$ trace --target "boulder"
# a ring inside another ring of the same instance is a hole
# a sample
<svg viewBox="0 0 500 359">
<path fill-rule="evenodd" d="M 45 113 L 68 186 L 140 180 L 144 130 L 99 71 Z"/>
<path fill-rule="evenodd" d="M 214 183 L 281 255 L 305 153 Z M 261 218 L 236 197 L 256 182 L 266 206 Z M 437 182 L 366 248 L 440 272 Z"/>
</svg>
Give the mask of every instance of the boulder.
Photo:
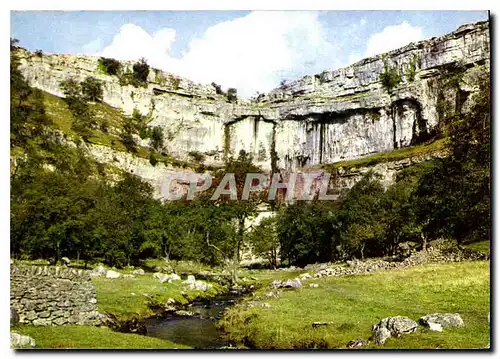
<svg viewBox="0 0 500 359">
<path fill-rule="evenodd" d="M 15 325 L 19 323 L 19 315 L 15 308 L 11 307 L 10 310 L 10 323 L 11 325 Z"/>
<path fill-rule="evenodd" d="M 123 277 L 126 278 L 135 278 L 135 275 L 131 274 L 124 274 Z"/>
<path fill-rule="evenodd" d="M 313 283 L 309 284 L 309 287 L 314 288 L 318 288 L 319 286 L 320 285 L 316 283 Z"/>
<path fill-rule="evenodd" d="M 347 343 L 346 347 L 351 349 L 356 348 L 357 348 L 368 345 L 369 343 L 369 341 L 365 341 L 362 339 L 358 338 L 350 341 Z"/>
<path fill-rule="evenodd" d="M 168 282 L 170 278 L 170 275 L 166 274 L 160 274 L 155 278 L 159 279 L 160 283 Z"/>
<path fill-rule="evenodd" d="M 26 336 L 16 333 L 11 332 L 10 335 L 10 340 L 11 348 L 14 349 L 20 349 L 33 348 L 37 345 L 35 341 L 32 337 Z"/>
<path fill-rule="evenodd" d="M 419 323 L 425 327 L 429 327 L 429 323 L 433 323 L 440 324 L 442 328 L 457 328 L 464 327 L 464 323 L 462 317 L 457 313 L 452 314 L 450 313 L 436 313 L 432 314 L 428 314 L 424 316 L 419 319 Z"/>
<path fill-rule="evenodd" d="M 432 331 L 437 331 L 442 332 L 443 328 L 442 328 L 441 324 L 430 322 L 428 324 L 428 329 Z"/>
<path fill-rule="evenodd" d="M 187 285 L 194 284 L 196 280 L 194 276 L 193 275 L 189 275 L 186 281 L 182 282 Z"/>
<path fill-rule="evenodd" d="M 296 278 L 295 279 L 287 280 L 284 285 L 285 288 L 293 288 L 298 289 L 302 288 L 302 284 L 300 280 L 301 279 Z"/>
<path fill-rule="evenodd" d="M 181 280 L 181 277 L 175 273 L 173 273 L 170 275 L 170 279 L 173 281 Z"/>
<path fill-rule="evenodd" d="M 376 344 L 381 345 L 385 343 L 385 341 L 391 337 L 391 333 L 390 332 L 387 328 L 383 327 L 376 327 L 375 325 L 373 329 L 372 327 L 372 335 L 371 340 L 373 340 Z"/>
<path fill-rule="evenodd" d="M 68 259 L 70 258 L 64 257 L 61 258 L 61 259 L 66 266 L 70 264 L 72 262 Z"/>
<path fill-rule="evenodd" d="M 106 273 L 106 278 L 114 279 L 118 278 L 122 276 L 122 274 L 113 270 L 108 270 Z"/>
<path fill-rule="evenodd" d="M 195 314 L 193 312 L 184 310 L 179 310 L 175 312 L 176 315 L 181 316 L 194 316 Z"/>
<path fill-rule="evenodd" d="M 91 271 L 90 275 L 93 276 L 105 276 L 107 273 L 107 269 L 102 266 L 98 266 Z"/>
<path fill-rule="evenodd" d="M 172 305 L 176 303 L 176 301 L 172 298 L 168 298 L 166 302 L 167 305 Z"/>
<path fill-rule="evenodd" d="M 379 322 L 378 326 L 387 328 L 390 332 L 393 337 L 399 337 L 403 334 L 408 334 L 413 333 L 417 330 L 418 324 L 412 320 L 407 317 L 401 316 L 397 316 L 395 317 L 388 317 L 383 319 Z"/>
<path fill-rule="evenodd" d="M 304 280 L 312 278 L 312 277 L 309 273 L 305 273 L 301 275 L 301 280 Z"/>
<path fill-rule="evenodd" d="M 144 275 L 145 273 L 145 272 L 141 267 L 140 269 L 134 270 L 132 273 L 132 274 L 137 275 Z"/>
</svg>

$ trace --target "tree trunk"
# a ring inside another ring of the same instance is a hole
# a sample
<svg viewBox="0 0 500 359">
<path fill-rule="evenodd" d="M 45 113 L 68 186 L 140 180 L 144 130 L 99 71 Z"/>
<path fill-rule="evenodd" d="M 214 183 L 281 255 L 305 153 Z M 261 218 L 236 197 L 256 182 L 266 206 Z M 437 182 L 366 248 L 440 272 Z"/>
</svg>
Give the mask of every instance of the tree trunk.
<svg viewBox="0 0 500 359">
<path fill-rule="evenodd" d="M 427 240 L 424 234 L 422 233 L 421 232 L 422 246 L 422 250 L 425 251 L 427 250 Z"/>
</svg>

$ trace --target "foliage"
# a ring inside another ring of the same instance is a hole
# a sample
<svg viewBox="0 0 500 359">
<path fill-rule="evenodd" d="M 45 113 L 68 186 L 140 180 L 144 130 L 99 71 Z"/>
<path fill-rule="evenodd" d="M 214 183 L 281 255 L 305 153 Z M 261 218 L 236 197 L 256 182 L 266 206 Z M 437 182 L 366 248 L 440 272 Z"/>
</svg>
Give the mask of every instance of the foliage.
<svg viewBox="0 0 500 359">
<path fill-rule="evenodd" d="M 188 154 L 194 161 L 199 162 L 203 162 L 203 161 L 205 157 L 201 152 L 197 151 L 190 151 Z"/>
<path fill-rule="evenodd" d="M 151 143 L 151 147 L 157 151 L 159 151 L 163 148 L 164 144 L 164 135 L 162 130 L 160 126 L 156 126 L 151 129 L 150 133 Z"/>
<path fill-rule="evenodd" d="M 279 238 L 276 232 L 276 218 L 271 217 L 269 218 L 264 218 L 248 235 L 248 241 L 251 245 L 252 251 L 255 255 L 260 256 L 267 260 L 270 265 L 274 270 L 278 266 Z"/>
<path fill-rule="evenodd" d="M 74 121 L 71 128 L 77 133 L 87 142 L 91 134 L 91 127 L 96 124 L 93 113 L 87 102 L 90 95 L 95 96 L 100 94 L 93 92 L 97 89 L 93 85 L 96 83 L 92 80 L 86 83 L 86 91 L 89 91 L 89 82 L 91 92 L 87 92 L 84 96 L 82 84 L 73 79 L 60 81 L 60 87 L 65 95 L 65 100 L 74 118 Z"/>
<path fill-rule="evenodd" d="M 227 92 L 227 98 L 229 102 L 237 102 L 237 89 L 233 88 L 229 88 Z"/>
<path fill-rule="evenodd" d="M 227 94 L 222 90 L 221 86 L 217 84 L 214 82 L 212 82 L 211 85 L 215 88 L 216 94 L 226 96 L 227 98 Z"/>
<path fill-rule="evenodd" d="M 379 78 L 384 88 L 389 92 L 395 87 L 402 81 L 401 76 L 396 67 L 391 67 L 386 60 L 385 62 L 384 60 L 384 72 L 379 75 Z"/>
<path fill-rule="evenodd" d="M 100 57 L 98 61 L 98 67 L 100 71 L 106 74 L 111 75 L 117 76 L 120 74 L 121 68 L 121 63 L 118 61 L 114 59 L 110 58 Z"/>
<path fill-rule="evenodd" d="M 149 66 L 144 58 L 141 58 L 140 60 L 133 65 L 133 73 L 135 80 L 141 83 L 147 83 L 147 80 L 149 72 Z"/>
<path fill-rule="evenodd" d="M 43 51 L 39 49 L 40 50 L 37 50 L 34 52 L 36 56 L 41 58 L 42 56 L 43 58 Z"/>
<path fill-rule="evenodd" d="M 153 151 L 151 151 L 150 154 L 149 161 L 152 166 L 157 166 L 155 165 L 159 162 L 157 157 Z"/>
<path fill-rule="evenodd" d="M 413 55 L 408 66 L 408 70 L 407 71 L 406 76 L 409 82 L 413 82 L 415 79 L 416 72 L 418 61 L 419 61 L 418 56 L 417 54 L 413 54 Z"/>
<path fill-rule="evenodd" d="M 81 90 L 84 100 L 98 102 L 102 102 L 103 95 L 102 82 L 93 77 L 89 76 L 81 83 Z"/>
</svg>

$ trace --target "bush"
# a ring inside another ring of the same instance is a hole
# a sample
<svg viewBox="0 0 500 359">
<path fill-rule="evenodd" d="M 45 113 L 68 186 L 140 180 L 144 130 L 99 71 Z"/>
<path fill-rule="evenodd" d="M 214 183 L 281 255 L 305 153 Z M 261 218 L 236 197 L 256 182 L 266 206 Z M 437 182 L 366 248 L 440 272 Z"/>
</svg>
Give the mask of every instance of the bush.
<svg viewBox="0 0 500 359">
<path fill-rule="evenodd" d="M 221 86 L 217 84 L 214 82 L 212 82 L 211 85 L 215 88 L 216 94 L 223 95 L 223 96 L 227 96 L 227 94 L 222 90 Z"/>
<path fill-rule="evenodd" d="M 118 61 L 114 59 L 101 57 L 98 61 L 98 67 L 101 72 L 105 73 L 105 74 L 118 76 L 120 72 L 121 68 L 121 63 Z"/>
<path fill-rule="evenodd" d="M 203 161 L 205 156 L 201 153 L 198 151 L 190 151 L 188 154 L 194 161 L 201 162 Z"/>
<path fill-rule="evenodd" d="M 144 58 L 141 58 L 138 62 L 133 65 L 133 75 L 135 79 L 139 82 L 143 83 L 147 83 L 147 80 L 149 72 L 149 66 Z"/>
<path fill-rule="evenodd" d="M 395 87 L 402 81 L 401 76 L 398 71 L 395 67 L 390 67 L 387 62 L 384 62 L 384 71 L 379 77 L 381 82 L 385 89 L 389 92 Z"/>
<path fill-rule="evenodd" d="M 157 157 L 154 152 L 150 152 L 149 160 L 151 165 L 153 166 L 157 166 L 155 165 L 159 162 L 157 158 Z"/>
<path fill-rule="evenodd" d="M 163 147 L 164 136 L 161 127 L 157 126 L 153 128 L 151 132 L 150 131 L 151 141 L 151 147 L 158 151 L 159 150 Z"/>
<path fill-rule="evenodd" d="M 43 51 L 41 50 L 36 50 L 35 53 L 36 56 L 41 57 L 43 56 Z"/>
<path fill-rule="evenodd" d="M 233 88 L 229 88 L 227 93 L 227 97 L 229 102 L 237 102 L 237 89 Z"/>
<path fill-rule="evenodd" d="M 102 82 L 98 80 L 93 77 L 89 76 L 81 84 L 81 89 L 83 97 L 86 101 L 90 101 L 101 102 L 103 98 L 103 93 Z"/>
</svg>

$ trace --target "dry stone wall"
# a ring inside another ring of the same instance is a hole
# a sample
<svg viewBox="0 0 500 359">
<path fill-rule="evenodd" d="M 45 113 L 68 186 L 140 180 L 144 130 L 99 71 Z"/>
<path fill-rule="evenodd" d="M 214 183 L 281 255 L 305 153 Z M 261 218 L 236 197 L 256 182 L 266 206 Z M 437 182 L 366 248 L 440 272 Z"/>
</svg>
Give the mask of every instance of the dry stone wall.
<svg viewBox="0 0 500 359">
<path fill-rule="evenodd" d="M 19 323 L 30 324 L 37 326 L 62 325 L 66 324 L 79 325 L 101 325 L 101 315 L 97 310 L 96 290 L 87 271 L 79 270 L 63 267 L 21 266 L 11 264 L 11 283 L 10 302 L 11 308 L 15 309 L 19 316 Z"/>
</svg>

